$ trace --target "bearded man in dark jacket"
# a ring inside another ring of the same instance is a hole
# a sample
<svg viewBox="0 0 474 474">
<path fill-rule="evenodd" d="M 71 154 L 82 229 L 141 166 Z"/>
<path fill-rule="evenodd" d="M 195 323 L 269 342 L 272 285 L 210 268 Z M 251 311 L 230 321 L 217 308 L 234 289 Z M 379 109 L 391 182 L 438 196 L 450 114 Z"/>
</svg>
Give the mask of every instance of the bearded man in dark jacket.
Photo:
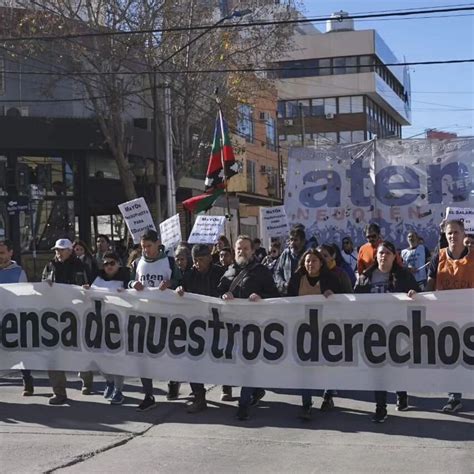
<svg viewBox="0 0 474 474">
<path fill-rule="evenodd" d="M 253 240 L 248 236 L 244 235 L 240 235 L 235 242 L 235 263 L 230 266 L 222 278 L 219 284 L 218 289 L 222 299 L 229 301 L 237 298 L 243 298 L 253 302 L 257 302 L 263 298 L 277 298 L 279 294 L 272 276 L 270 270 L 256 260 L 254 254 Z M 249 407 L 257 405 L 260 399 L 266 394 L 262 388 L 242 387 L 237 415 L 238 420 L 247 420 L 249 417 Z"/>
</svg>

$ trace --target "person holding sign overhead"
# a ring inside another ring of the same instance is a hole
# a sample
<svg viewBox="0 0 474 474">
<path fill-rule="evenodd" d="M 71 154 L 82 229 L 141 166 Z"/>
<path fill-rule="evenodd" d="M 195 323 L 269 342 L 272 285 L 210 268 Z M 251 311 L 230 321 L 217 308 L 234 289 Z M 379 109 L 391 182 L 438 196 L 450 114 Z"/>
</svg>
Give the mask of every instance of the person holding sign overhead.
<svg viewBox="0 0 474 474">
<path fill-rule="evenodd" d="M 131 280 L 127 286 L 140 292 L 146 288 L 157 288 L 163 291 L 169 288 L 174 289 L 178 284 L 181 278 L 181 274 L 172 257 L 168 257 L 165 252 L 160 250 L 161 246 L 161 242 L 156 231 L 149 228 L 141 237 L 142 256 L 134 261 L 131 266 Z M 137 411 L 142 412 L 155 408 L 156 404 L 153 394 L 153 386 L 152 379 L 146 378 L 141 378 L 145 396 L 141 404 L 138 406 Z M 170 381 L 169 386 L 168 399 L 173 399 L 177 398 L 179 391 L 179 383 Z"/>
</svg>

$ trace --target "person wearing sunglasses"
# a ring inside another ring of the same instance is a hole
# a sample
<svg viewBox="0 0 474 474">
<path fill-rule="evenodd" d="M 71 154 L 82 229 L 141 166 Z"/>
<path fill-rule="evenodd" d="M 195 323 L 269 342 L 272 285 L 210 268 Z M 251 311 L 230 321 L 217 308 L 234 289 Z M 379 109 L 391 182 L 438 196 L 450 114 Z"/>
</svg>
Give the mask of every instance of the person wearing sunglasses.
<svg viewBox="0 0 474 474">
<path fill-rule="evenodd" d="M 364 230 L 364 234 L 367 242 L 360 247 L 358 255 L 357 264 L 357 270 L 359 274 L 361 274 L 374 263 L 377 249 L 378 245 L 382 242 L 380 227 L 376 223 L 367 224 Z"/>
<path fill-rule="evenodd" d="M 357 272 L 357 265 L 358 255 L 357 251 L 354 247 L 351 237 L 344 237 L 342 240 L 342 246 L 341 255 L 344 260 L 352 269 L 354 273 Z"/>
<path fill-rule="evenodd" d="M 268 255 L 263 259 L 262 264 L 268 268 L 272 273 L 273 274 L 277 264 L 279 258 L 281 253 L 281 243 L 278 241 L 272 243 L 271 249 Z"/>
<path fill-rule="evenodd" d="M 126 289 L 130 280 L 130 268 L 120 266 L 120 257 L 114 252 L 109 252 L 104 253 L 102 261 L 102 268 L 91 285 L 84 285 L 83 288 L 95 288 L 108 289 L 112 291 Z M 124 402 L 123 389 L 124 377 L 120 375 L 102 374 L 106 380 L 106 385 L 103 393 L 105 398 L 109 400 L 112 405 L 119 405 Z"/>
<path fill-rule="evenodd" d="M 364 230 L 364 233 L 367 243 L 362 245 L 359 250 L 357 265 L 357 272 L 359 275 L 372 266 L 375 261 L 375 259 L 378 247 L 383 240 L 380 227 L 376 223 L 367 224 Z M 396 256 L 396 261 L 399 266 L 403 266 L 403 261 L 397 251 Z"/>
</svg>

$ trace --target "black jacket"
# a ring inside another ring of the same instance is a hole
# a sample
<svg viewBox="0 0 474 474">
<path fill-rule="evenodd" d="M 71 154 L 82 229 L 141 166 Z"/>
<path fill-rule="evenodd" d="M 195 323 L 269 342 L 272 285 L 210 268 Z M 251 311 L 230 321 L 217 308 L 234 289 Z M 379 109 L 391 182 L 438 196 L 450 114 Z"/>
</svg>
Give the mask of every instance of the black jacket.
<svg viewBox="0 0 474 474">
<path fill-rule="evenodd" d="M 394 264 L 389 276 L 389 286 L 388 291 L 391 293 L 408 293 L 408 291 L 412 290 L 420 292 L 421 290 L 413 274 L 407 269 Z M 377 268 L 377 264 L 374 264 L 361 274 L 358 279 L 354 288 L 354 293 L 371 293 L 371 278 L 373 273 Z"/>
<path fill-rule="evenodd" d="M 225 268 L 211 263 L 210 269 L 205 273 L 201 273 L 194 267 L 184 273 L 181 285 L 186 292 L 202 295 L 215 297 L 219 297 L 218 286 L 221 279 L 225 271 Z"/>
<path fill-rule="evenodd" d="M 107 275 L 103 269 L 99 271 L 98 276 L 100 278 L 104 280 L 105 281 L 121 281 L 123 285 L 123 288 L 128 288 L 128 284 L 130 280 L 130 277 L 131 273 L 130 268 L 121 266 L 116 274 L 111 278 Z"/>
<path fill-rule="evenodd" d="M 83 259 L 81 260 L 85 268 L 86 274 L 87 274 L 87 278 L 89 283 L 93 282 L 98 275 L 99 274 L 99 270 L 98 265 L 96 259 L 92 256 L 85 254 Z"/>
<path fill-rule="evenodd" d="M 346 282 L 341 280 L 336 273 L 326 270 L 321 274 L 319 282 L 321 291 L 323 293 L 328 290 L 329 290 L 336 294 L 352 293 L 352 288 L 347 286 Z M 290 279 L 288 287 L 288 296 L 299 296 L 299 290 L 301 279 L 305 274 L 301 272 L 295 272 Z M 348 282 L 350 277 L 347 277 Z"/>
<path fill-rule="evenodd" d="M 84 265 L 76 256 L 72 255 L 62 263 L 55 258 L 48 263 L 45 267 L 42 274 L 42 281 L 50 280 L 56 283 L 79 285 L 88 284 L 92 283 L 88 279 L 86 270 Z"/>
<path fill-rule="evenodd" d="M 252 259 L 247 266 L 242 267 L 235 263 L 229 266 L 222 278 L 218 286 L 219 295 L 222 295 L 230 290 L 234 278 L 237 278 L 240 272 L 244 271 L 245 275 L 236 287 L 231 291 L 235 298 L 243 298 L 247 299 L 253 292 L 264 298 L 277 298 L 279 294 L 271 273 L 265 266 Z"/>
</svg>

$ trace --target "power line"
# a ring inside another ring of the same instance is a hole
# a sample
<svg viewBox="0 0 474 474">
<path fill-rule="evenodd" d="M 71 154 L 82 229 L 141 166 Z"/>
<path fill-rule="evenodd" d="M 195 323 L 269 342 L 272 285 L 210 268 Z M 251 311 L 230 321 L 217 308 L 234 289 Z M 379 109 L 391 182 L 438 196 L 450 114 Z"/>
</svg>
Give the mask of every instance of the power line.
<svg viewBox="0 0 474 474">
<path fill-rule="evenodd" d="M 301 18 L 281 20 L 246 22 L 242 22 L 213 25 L 202 25 L 164 28 L 118 31 L 109 31 L 56 35 L 28 36 L 6 37 L 0 38 L 0 42 L 39 41 L 46 41 L 93 37 L 120 36 L 175 32 L 185 32 L 211 29 L 219 29 L 240 28 L 262 26 L 271 26 L 322 22 L 336 19 L 332 16 L 327 17 Z M 465 4 L 469 6 L 457 7 L 452 7 L 426 10 L 403 10 L 379 13 L 371 13 L 355 15 L 348 15 L 340 18 L 357 20 L 373 18 L 383 18 L 401 16 L 426 15 L 427 14 L 473 11 L 474 7 L 472 4 Z M 228 17 L 224 17 L 222 20 L 228 19 Z"/>
<path fill-rule="evenodd" d="M 250 66 L 244 67 L 213 69 L 164 70 L 156 71 L 151 70 L 139 71 L 83 71 L 57 72 L 49 71 L 45 72 L 31 71 L 21 71 L 22 75 L 66 76 L 107 76 L 148 75 L 156 73 L 167 75 L 185 74 L 232 73 L 241 72 L 245 73 L 266 72 L 293 71 L 310 71 L 325 70 L 329 68 L 325 66 L 318 66 L 306 67 L 302 66 L 294 67 L 257 67 Z M 403 66 L 453 64 L 457 64 L 470 63 L 474 62 L 474 57 L 467 59 L 458 59 L 402 62 L 396 63 L 384 63 L 383 66 Z M 331 69 L 356 69 L 361 66 L 356 65 L 340 65 L 342 66 L 333 65 Z M 18 74 L 18 71 L 6 70 L 4 74 Z M 168 57 L 161 63 L 169 61 Z M 282 80 L 288 79 L 284 77 L 278 78 Z M 316 77 L 324 77 L 322 76 L 313 76 Z"/>
</svg>

